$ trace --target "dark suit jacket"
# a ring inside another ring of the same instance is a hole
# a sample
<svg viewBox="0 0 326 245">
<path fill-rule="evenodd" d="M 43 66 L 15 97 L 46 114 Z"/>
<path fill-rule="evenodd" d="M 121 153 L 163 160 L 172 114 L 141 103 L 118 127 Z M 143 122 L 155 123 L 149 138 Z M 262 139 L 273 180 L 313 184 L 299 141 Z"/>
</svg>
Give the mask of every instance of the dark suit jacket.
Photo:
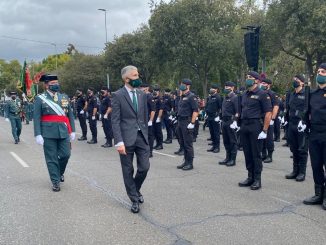
<svg viewBox="0 0 326 245">
<path fill-rule="evenodd" d="M 136 89 L 136 91 L 138 102 L 138 109 L 137 114 L 134 108 L 131 99 L 126 88 L 124 87 L 117 91 L 112 94 L 112 112 L 111 119 L 115 145 L 116 144 L 123 141 L 125 146 L 133 146 L 136 141 L 138 130 L 140 130 L 144 137 L 147 144 L 148 144 L 148 120 L 147 97 L 145 93 L 140 90 Z"/>
</svg>

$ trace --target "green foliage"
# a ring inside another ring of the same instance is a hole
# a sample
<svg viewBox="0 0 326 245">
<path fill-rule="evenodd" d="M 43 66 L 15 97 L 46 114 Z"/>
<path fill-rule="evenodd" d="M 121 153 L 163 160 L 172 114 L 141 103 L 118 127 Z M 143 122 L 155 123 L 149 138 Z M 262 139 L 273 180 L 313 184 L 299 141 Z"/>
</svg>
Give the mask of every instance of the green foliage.
<svg viewBox="0 0 326 245">
<path fill-rule="evenodd" d="M 0 89 L 4 89 L 9 87 L 10 84 L 15 83 L 19 80 L 21 66 L 19 62 L 17 60 L 13 60 L 9 62 L 3 61 L 5 60 L 0 60 Z"/>
<path fill-rule="evenodd" d="M 78 53 L 71 58 L 58 72 L 59 78 L 62 88 L 62 90 L 70 96 L 74 95 L 77 88 L 81 88 L 85 92 L 89 87 L 93 87 L 98 92 L 102 86 L 106 85 L 106 73 L 104 67 L 104 62 L 103 56 L 87 55 L 80 53 Z"/>
</svg>

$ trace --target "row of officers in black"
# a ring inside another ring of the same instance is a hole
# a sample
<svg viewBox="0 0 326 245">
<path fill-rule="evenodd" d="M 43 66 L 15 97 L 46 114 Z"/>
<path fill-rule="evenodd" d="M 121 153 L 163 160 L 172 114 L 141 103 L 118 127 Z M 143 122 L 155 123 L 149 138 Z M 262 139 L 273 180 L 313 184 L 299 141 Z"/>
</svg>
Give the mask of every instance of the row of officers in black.
<svg viewBox="0 0 326 245">
<path fill-rule="evenodd" d="M 309 108 L 305 108 L 307 100 L 305 92 L 305 78 L 301 75 L 293 76 L 293 91 L 287 94 L 285 106 L 281 105 L 281 101 L 272 89 L 272 81 L 266 78 L 262 78 L 257 72 L 248 72 L 246 80 L 246 89 L 240 93 L 235 93 L 235 83 L 226 81 L 224 88 L 225 97 L 222 99 L 215 84 L 211 86 L 210 95 L 207 100 L 205 108 L 207 122 L 210 132 L 213 147 L 207 151 L 218 153 L 220 149 L 220 131 L 222 131 L 223 142 L 226 152 L 226 158 L 218 164 L 229 166 L 235 166 L 239 144 L 243 150 L 248 177 L 239 183 L 239 187 L 249 187 L 253 190 L 261 189 L 261 181 L 263 166 L 263 162 L 268 163 L 272 162 L 274 149 L 274 133 L 281 123 L 287 129 L 286 134 L 293 157 L 293 167 L 292 172 L 284 177 L 300 182 L 305 180 L 308 154 L 309 149 L 315 185 L 315 196 L 304 200 L 304 204 L 322 204 L 326 208 L 325 178 L 326 142 L 326 64 L 322 64 L 318 70 L 317 78 L 318 88 L 309 94 Z M 179 150 L 175 153 L 184 156 L 184 161 L 176 168 L 184 170 L 193 170 L 194 151 L 193 144 L 198 133 L 199 99 L 191 90 L 192 82 L 188 79 L 183 79 L 176 94 L 166 89 L 162 95 L 159 87 L 150 88 L 149 84 L 142 84 L 141 88 L 147 95 L 149 140 L 151 157 L 153 149 L 159 150 L 163 148 L 163 143 L 170 144 L 175 136 L 179 144 Z M 108 147 L 112 146 L 112 128 L 110 122 L 111 105 L 110 92 L 107 87 L 103 87 L 101 91 L 102 98 L 100 105 L 91 88 L 87 92 L 88 97 L 84 96 L 81 90 L 77 90 L 77 113 L 83 134 L 79 140 L 87 140 L 86 114 L 87 114 L 93 138 L 87 142 L 91 144 L 97 143 L 96 121 L 96 115 L 99 108 L 107 141 L 103 146 Z M 162 123 L 164 123 L 167 131 L 167 138 L 163 142 Z M 280 106 L 284 108 L 284 115 L 280 115 Z"/>
</svg>

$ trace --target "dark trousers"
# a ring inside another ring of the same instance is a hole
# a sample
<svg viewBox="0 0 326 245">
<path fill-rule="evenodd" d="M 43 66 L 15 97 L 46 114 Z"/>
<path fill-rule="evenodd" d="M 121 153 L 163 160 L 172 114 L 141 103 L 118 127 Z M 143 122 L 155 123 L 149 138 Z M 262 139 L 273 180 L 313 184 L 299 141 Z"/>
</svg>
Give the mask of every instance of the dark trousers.
<svg viewBox="0 0 326 245">
<path fill-rule="evenodd" d="M 96 118 L 95 120 L 92 120 L 91 116 L 89 119 L 89 124 L 90 130 L 92 134 L 92 139 L 97 140 L 97 122 Z"/>
<path fill-rule="evenodd" d="M 65 171 L 67 164 L 71 154 L 70 143 L 70 139 L 68 136 L 67 138 L 63 139 L 44 138 L 44 144 L 43 146 L 45 158 L 50 178 L 52 183 L 59 183 L 61 175 L 63 175 Z"/>
<path fill-rule="evenodd" d="M 230 128 L 230 126 L 232 122 L 231 120 L 227 121 L 223 121 L 222 124 L 222 131 L 223 141 L 227 156 L 231 159 L 234 160 L 236 159 L 237 151 L 237 138 L 235 130 Z"/>
<path fill-rule="evenodd" d="M 173 136 L 171 135 L 173 135 L 172 131 L 173 133 L 173 129 L 171 124 L 170 123 L 169 117 L 166 113 L 163 117 L 163 119 L 165 126 L 167 134 L 167 138 L 168 140 L 172 140 Z"/>
<path fill-rule="evenodd" d="M 147 173 L 150 167 L 149 156 L 150 151 L 149 146 L 146 142 L 142 133 L 138 131 L 137 139 L 133 146 L 126 146 L 126 151 L 127 155 L 120 155 L 120 159 L 121 163 L 124 182 L 127 194 L 132 202 L 137 202 L 139 199 L 139 193 L 142 185 L 147 175 Z M 134 171 L 133 162 L 134 154 L 136 154 L 137 164 L 137 172 L 134 178 Z"/>
<path fill-rule="evenodd" d="M 175 127 L 175 131 L 176 137 L 178 141 L 179 145 L 179 147 L 181 150 L 185 149 L 183 147 L 183 143 L 181 141 L 179 127 L 179 120 Z"/>
<path fill-rule="evenodd" d="M 280 121 L 277 117 L 274 122 L 274 138 L 275 140 L 279 140 L 280 138 L 280 126 L 281 128 L 280 123 Z"/>
<path fill-rule="evenodd" d="M 151 152 L 153 151 L 154 141 L 153 126 L 149 126 L 148 129 L 148 137 L 150 152 Z"/>
<path fill-rule="evenodd" d="M 102 120 L 103 130 L 106 137 L 106 142 L 110 144 L 112 144 L 113 134 L 112 127 L 111 118 L 109 117 L 106 119 L 105 120 L 102 114 Z"/>
<path fill-rule="evenodd" d="M 214 149 L 215 148 L 220 148 L 220 124 L 214 121 L 214 117 L 213 119 L 208 120 L 208 125 L 212 141 Z"/>
<path fill-rule="evenodd" d="M 189 130 L 187 127 L 190 122 L 191 121 L 186 119 L 186 120 L 183 119 L 178 121 L 178 133 L 180 145 L 181 149 L 184 149 L 184 156 L 186 163 L 192 162 L 194 157 L 193 140 L 193 130 Z"/>
<path fill-rule="evenodd" d="M 198 137 L 200 122 L 199 124 L 199 120 L 196 120 L 195 123 L 194 133 L 193 137 L 196 139 Z"/>
<path fill-rule="evenodd" d="M 163 143 L 163 138 L 162 125 L 161 121 L 160 123 L 156 123 L 156 117 L 153 122 L 153 131 L 156 142 L 156 145 L 162 145 Z"/>
<path fill-rule="evenodd" d="M 256 180 L 260 180 L 261 177 L 262 167 L 261 151 L 262 149 L 263 140 L 258 140 L 258 136 L 262 130 L 263 126 L 259 119 L 250 119 L 248 120 L 242 120 L 241 128 L 240 133 L 241 131 L 241 139 L 243 146 L 243 150 L 245 158 L 246 168 L 248 170 L 248 174 L 252 176 Z"/>
<path fill-rule="evenodd" d="M 308 140 L 307 133 L 303 132 L 298 132 L 298 131 L 297 127 L 299 122 L 298 121 L 294 121 L 294 122 L 290 121 L 288 129 L 288 139 L 290 147 L 290 149 L 293 154 L 293 168 L 296 172 L 297 174 L 300 173 L 306 174 L 306 169 L 308 154 Z"/>
<path fill-rule="evenodd" d="M 312 129 L 309 138 L 309 149 L 310 157 L 312 168 L 313 173 L 314 183 L 318 185 L 324 185 L 325 183 L 326 160 L 326 135 L 325 131 L 323 132 L 319 132 Z"/>
<path fill-rule="evenodd" d="M 9 117 L 10 123 L 11 123 L 12 135 L 15 140 L 19 140 L 18 139 L 20 136 L 22 130 L 22 126 L 21 119 L 18 117 Z"/>
<path fill-rule="evenodd" d="M 272 153 L 274 150 L 274 136 L 273 138 L 274 132 L 274 125 L 270 125 L 267 131 L 267 137 L 264 141 L 263 139 L 262 157 L 265 158 L 268 154 L 272 154 Z"/>
<path fill-rule="evenodd" d="M 82 136 L 85 137 L 87 137 L 87 130 L 86 119 L 86 115 L 84 114 L 79 114 L 78 112 L 78 118 L 82 132 Z"/>
</svg>

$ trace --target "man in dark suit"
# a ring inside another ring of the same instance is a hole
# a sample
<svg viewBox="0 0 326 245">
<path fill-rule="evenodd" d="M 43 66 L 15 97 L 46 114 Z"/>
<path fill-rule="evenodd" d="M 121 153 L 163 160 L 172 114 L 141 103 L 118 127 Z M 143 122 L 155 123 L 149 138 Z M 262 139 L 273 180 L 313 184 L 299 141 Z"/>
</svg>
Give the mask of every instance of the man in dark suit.
<svg viewBox="0 0 326 245">
<path fill-rule="evenodd" d="M 125 187 L 132 204 L 131 210 L 134 214 L 139 212 L 139 204 L 144 202 L 140 189 L 147 175 L 150 166 L 149 159 L 150 152 L 148 138 L 148 126 L 147 97 L 145 93 L 138 89 L 141 83 L 137 68 L 133 66 L 126 66 L 121 71 L 121 75 L 125 85 L 119 90 L 112 94 L 112 115 L 111 117 L 115 146 L 120 155 L 120 157 Z M 134 173 L 133 160 L 134 154 L 136 154 L 137 162 L 137 172 L 134 178 Z"/>
</svg>

